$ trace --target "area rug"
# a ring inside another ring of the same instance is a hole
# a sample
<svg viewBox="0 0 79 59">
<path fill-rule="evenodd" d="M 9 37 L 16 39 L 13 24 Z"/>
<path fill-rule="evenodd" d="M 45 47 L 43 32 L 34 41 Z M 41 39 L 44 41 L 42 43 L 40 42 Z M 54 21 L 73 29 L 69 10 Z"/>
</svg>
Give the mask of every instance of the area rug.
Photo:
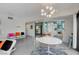
<svg viewBox="0 0 79 59">
<path fill-rule="evenodd" d="M 37 50 L 32 51 L 32 53 L 30 54 L 35 55 L 48 55 L 47 50 L 49 50 L 45 47 L 41 47 L 39 48 L 35 49 Z M 56 48 L 50 48 L 50 51 L 54 54 L 48 54 L 51 55 L 67 55 L 67 54 L 64 50 Z"/>
</svg>

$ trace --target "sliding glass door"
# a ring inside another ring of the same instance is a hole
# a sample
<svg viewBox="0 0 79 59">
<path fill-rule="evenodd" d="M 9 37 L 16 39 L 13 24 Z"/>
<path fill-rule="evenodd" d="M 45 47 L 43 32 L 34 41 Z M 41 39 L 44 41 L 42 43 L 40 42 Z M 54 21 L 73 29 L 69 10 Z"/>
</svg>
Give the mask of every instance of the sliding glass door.
<svg viewBox="0 0 79 59">
<path fill-rule="evenodd" d="M 55 37 L 53 36 L 58 37 L 59 36 L 63 37 L 64 25 L 64 21 L 62 20 L 57 20 L 55 21 L 47 22 L 43 22 L 35 23 L 35 36 L 42 36 L 42 35 L 47 33 L 51 34 L 51 36 Z"/>
</svg>

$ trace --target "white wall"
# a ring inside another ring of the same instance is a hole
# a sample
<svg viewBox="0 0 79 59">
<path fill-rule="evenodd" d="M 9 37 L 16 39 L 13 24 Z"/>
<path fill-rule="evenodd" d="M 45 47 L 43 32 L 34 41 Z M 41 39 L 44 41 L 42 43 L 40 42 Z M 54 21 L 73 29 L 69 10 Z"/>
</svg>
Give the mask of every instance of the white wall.
<svg viewBox="0 0 79 59">
<path fill-rule="evenodd" d="M 25 26 L 26 27 L 26 31 L 27 35 L 35 37 L 35 23 L 30 23 Z M 31 26 L 32 24 L 33 28 L 31 30 Z"/>
<path fill-rule="evenodd" d="M 70 37 L 72 32 L 73 34 L 73 16 L 69 16 L 65 18 L 64 19 L 65 23 L 64 26 L 64 30 L 63 39 L 65 42 L 68 41 L 69 35 Z"/>
<path fill-rule="evenodd" d="M 5 38 L 6 37 L 8 33 L 13 32 L 15 33 L 17 31 L 21 31 L 25 32 L 25 23 L 24 19 L 21 19 L 23 18 L 13 16 L 13 20 L 8 19 L 9 14 L 8 16 L 8 14 L 2 15 L 1 13 L 0 17 L 1 23 L 1 28 L 2 34 Z M 18 27 L 19 26 L 21 27 Z"/>
<path fill-rule="evenodd" d="M 76 14 L 74 14 L 73 17 L 73 48 L 75 49 L 77 45 L 77 21 Z"/>
</svg>

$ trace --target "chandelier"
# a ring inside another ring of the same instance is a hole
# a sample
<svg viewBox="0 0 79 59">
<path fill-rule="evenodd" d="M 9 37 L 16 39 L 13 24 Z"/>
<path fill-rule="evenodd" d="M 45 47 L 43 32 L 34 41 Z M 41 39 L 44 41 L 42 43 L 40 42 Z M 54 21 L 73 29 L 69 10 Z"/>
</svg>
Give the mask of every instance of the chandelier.
<svg viewBox="0 0 79 59">
<path fill-rule="evenodd" d="M 41 9 L 41 16 L 44 16 L 49 18 L 53 16 L 52 15 L 56 12 L 55 11 L 54 7 L 50 6 L 46 6 L 46 7 Z"/>
</svg>

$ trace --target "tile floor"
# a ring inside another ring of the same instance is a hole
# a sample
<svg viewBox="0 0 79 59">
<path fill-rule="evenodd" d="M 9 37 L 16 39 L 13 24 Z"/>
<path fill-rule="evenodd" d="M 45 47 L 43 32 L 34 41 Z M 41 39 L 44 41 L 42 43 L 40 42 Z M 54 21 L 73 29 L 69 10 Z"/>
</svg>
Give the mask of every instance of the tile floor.
<svg viewBox="0 0 79 59">
<path fill-rule="evenodd" d="M 31 53 L 35 48 L 33 47 L 35 47 L 34 42 L 35 39 L 31 37 L 26 38 L 28 39 L 17 40 L 16 49 L 12 54 L 13 55 L 30 55 Z M 55 48 L 58 47 L 56 48 L 60 47 L 69 55 L 79 55 L 79 53 L 76 51 L 72 49 L 67 47 L 63 44 L 55 46 Z M 46 44 L 41 44 L 43 46 Z M 52 47 L 52 46 L 51 45 L 51 47 Z"/>
</svg>

